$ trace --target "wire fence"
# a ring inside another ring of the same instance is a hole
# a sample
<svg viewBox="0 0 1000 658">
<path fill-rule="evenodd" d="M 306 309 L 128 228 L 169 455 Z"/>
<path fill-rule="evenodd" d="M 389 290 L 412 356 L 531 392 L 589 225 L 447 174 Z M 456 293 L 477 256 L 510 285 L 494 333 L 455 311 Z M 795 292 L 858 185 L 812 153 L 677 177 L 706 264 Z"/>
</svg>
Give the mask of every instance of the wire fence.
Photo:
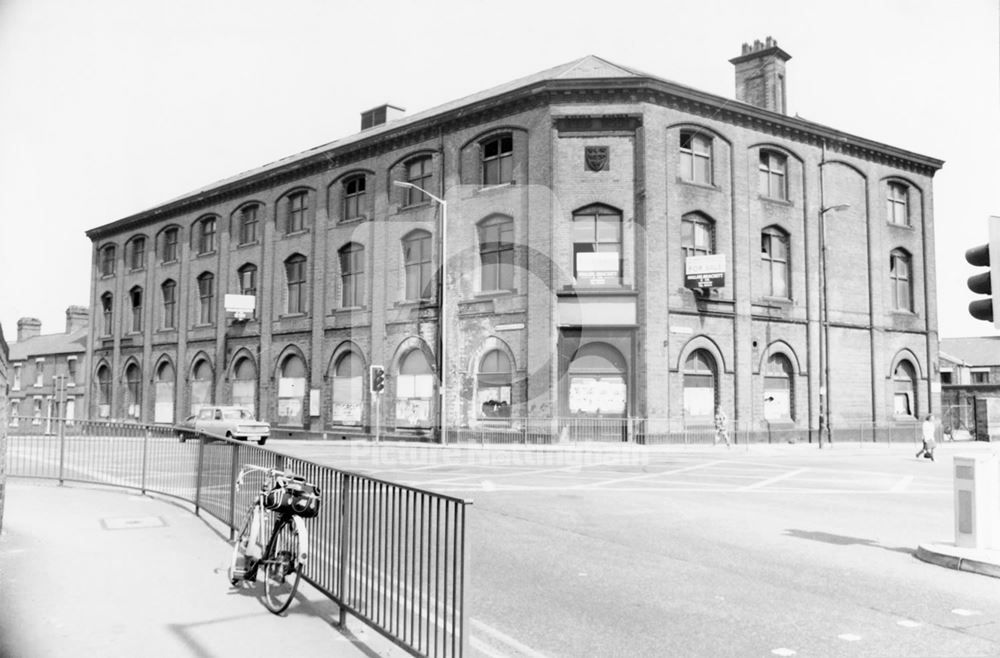
<svg viewBox="0 0 1000 658">
<path fill-rule="evenodd" d="M 238 492 L 234 482 L 241 466 L 248 463 L 290 471 L 318 485 L 324 498 L 319 515 L 309 521 L 308 561 L 303 577 L 339 605 L 342 624 L 350 612 L 413 655 L 449 658 L 467 653 L 468 629 L 465 593 L 468 556 L 466 513 L 470 501 L 325 466 L 238 441 L 201 435 L 195 440 L 179 441 L 173 427 L 102 421 L 31 423 L 32 418 L 19 418 L 9 428 L 6 464 L 8 476 L 108 485 L 167 495 L 193 504 L 196 515 L 204 512 L 229 525 L 231 535 L 242 523 L 261 482 L 249 477 Z"/>
</svg>

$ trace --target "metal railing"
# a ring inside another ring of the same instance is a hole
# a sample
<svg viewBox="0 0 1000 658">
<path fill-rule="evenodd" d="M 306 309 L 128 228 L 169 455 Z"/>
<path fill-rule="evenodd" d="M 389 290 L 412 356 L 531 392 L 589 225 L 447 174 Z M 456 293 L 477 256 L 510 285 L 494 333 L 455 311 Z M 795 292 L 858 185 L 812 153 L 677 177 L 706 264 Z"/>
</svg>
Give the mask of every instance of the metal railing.
<svg viewBox="0 0 1000 658">
<path fill-rule="evenodd" d="M 706 445 L 724 442 L 712 422 L 692 425 L 673 419 L 618 417 L 610 418 L 565 417 L 548 419 L 522 418 L 481 420 L 471 427 L 449 428 L 447 439 L 449 443 L 492 445 L 570 445 L 577 444 Z M 920 422 L 911 420 L 882 423 L 863 421 L 844 421 L 832 424 L 830 442 L 837 444 L 859 443 L 898 444 L 920 442 Z M 801 427 L 792 422 L 763 422 L 751 427 L 735 422 L 728 422 L 727 433 L 732 445 L 815 443 L 819 440 L 819 429 Z"/>
<path fill-rule="evenodd" d="M 7 476 L 110 485 L 165 495 L 193 504 L 196 515 L 204 511 L 229 526 L 231 538 L 241 524 L 261 481 L 250 477 L 238 492 L 234 482 L 242 464 L 251 463 L 293 472 L 318 485 L 324 497 L 319 516 L 309 520 L 308 563 L 303 577 L 340 606 L 340 621 L 353 614 L 413 655 L 451 657 L 466 654 L 469 635 L 465 602 L 466 567 L 468 558 L 466 509 L 469 501 L 317 464 L 281 454 L 274 450 L 223 438 L 203 436 L 181 443 L 170 426 L 98 421 L 53 422 L 49 434 L 22 418 L 8 428 Z"/>
</svg>

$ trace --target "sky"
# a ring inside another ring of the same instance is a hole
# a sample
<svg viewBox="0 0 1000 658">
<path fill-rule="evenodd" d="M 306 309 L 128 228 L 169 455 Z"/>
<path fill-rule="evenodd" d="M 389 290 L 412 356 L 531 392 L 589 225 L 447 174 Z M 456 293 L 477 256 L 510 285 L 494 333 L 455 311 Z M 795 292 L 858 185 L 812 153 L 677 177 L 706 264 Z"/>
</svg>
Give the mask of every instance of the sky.
<svg viewBox="0 0 1000 658">
<path fill-rule="evenodd" d="M 743 43 L 772 36 L 792 58 L 787 67 L 789 113 L 856 135 L 946 161 L 933 185 L 939 326 L 942 337 L 997 335 L 992 326 L 968 316 L 966 279 L 975 270 L 964 261 L 965 249 L 987 241 L 987 217 L 1000 214 L 1000 0 L 840 0 L 833 2 L 714 0 L 689 1 L 577 0 L 573 3 L 514 0 L 339 2 L 332 0 L 0 0 L 0 323 L 9 342 L 14 341 L 19 317 L 40 318 L 44 334 L 64 331 L 66 307 L 89 304 L 91 244 L 83 232 L 159 204 L 210 183 L 359 131 L 361 111 L 389 101 L 413 113 L 590 54 L 713 94 L 734 97 L 733 58 Z"/>
</svg>

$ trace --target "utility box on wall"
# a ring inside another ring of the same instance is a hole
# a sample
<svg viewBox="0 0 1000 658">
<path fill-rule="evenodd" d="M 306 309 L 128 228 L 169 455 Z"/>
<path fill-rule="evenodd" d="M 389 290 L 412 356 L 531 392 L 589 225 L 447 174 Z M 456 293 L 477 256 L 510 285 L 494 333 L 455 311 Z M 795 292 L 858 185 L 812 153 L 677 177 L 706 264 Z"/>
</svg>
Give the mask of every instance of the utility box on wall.
<svg viewBox="0 0 1000 658">
<path fill-rule="evenodd" d="M 954 461 L 955 524 L 955 543 L 957 547 L 984 549 L 1000 549 L 1000 462 L 996 456 L 975 456 L 963 457 L 955 456 Z"/>
</svg>

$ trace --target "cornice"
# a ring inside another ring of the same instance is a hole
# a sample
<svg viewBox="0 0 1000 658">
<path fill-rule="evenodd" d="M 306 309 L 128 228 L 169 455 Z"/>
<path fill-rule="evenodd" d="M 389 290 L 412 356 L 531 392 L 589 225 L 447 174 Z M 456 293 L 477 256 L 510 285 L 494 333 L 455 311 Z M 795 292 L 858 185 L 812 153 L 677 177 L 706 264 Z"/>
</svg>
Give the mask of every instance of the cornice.
<svg viewBox="0 0 1000 658">
<path fill-rule="evenodd" d="M 795 117 L 791 117 L 659 79 L 637 76 L 620 78 L 545 80 L 391 128 L 343 145 L 332 143 L 330 147 L 269 169 L 250 173 L 244 176 L 86 231 L 86 236 L 94 242 L 105 236 L 297 180 L 396 150 L 438 138 L 443 134 L 555 103 L 649 103 L 813 146 L 825 146 L 831 152 L 889 165 L 898 169 L 933 177 L 944 161 L 853 135 Z"/>
</svg>

